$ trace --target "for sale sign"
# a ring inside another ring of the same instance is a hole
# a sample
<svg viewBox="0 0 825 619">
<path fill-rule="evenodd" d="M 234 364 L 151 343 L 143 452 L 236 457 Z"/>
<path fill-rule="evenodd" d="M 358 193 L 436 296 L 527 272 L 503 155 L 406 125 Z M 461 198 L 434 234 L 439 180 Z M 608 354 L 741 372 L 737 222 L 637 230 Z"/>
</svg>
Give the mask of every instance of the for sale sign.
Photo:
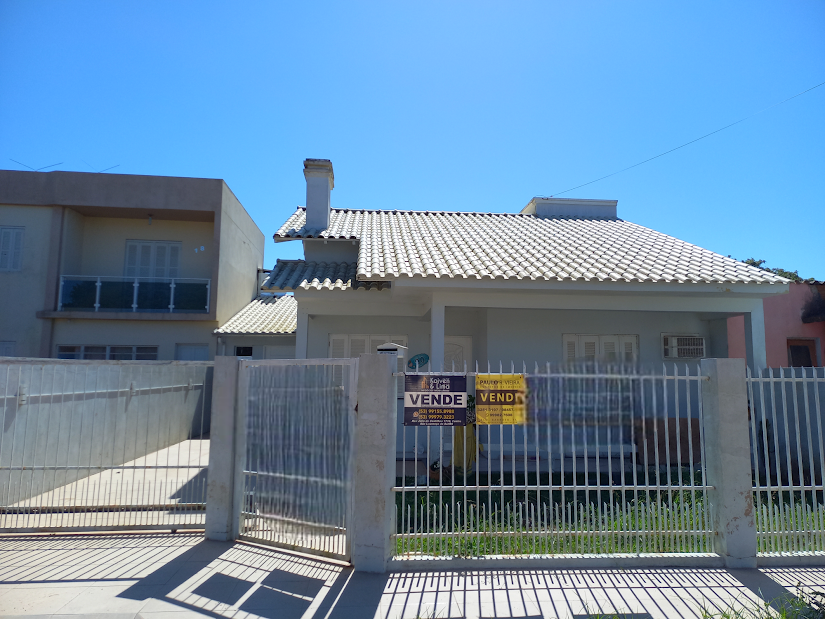
<svg viewBox="0 0 825 619">
<path fill-rule="evenodd" d="M 477 423 L 481 425 L 503 424 L 510 425 L 520 425 L 524 423 L 526 407 L 526 387 L 524 374 L 477 374 L 476 379 L 476 411 Z"/>
<path fill-rule="evenodd" d="M 404 409 L 404 426 L 466 426 L 467 410 L 466 376 L 420 375 L 405 375 Z"/>
</svg>

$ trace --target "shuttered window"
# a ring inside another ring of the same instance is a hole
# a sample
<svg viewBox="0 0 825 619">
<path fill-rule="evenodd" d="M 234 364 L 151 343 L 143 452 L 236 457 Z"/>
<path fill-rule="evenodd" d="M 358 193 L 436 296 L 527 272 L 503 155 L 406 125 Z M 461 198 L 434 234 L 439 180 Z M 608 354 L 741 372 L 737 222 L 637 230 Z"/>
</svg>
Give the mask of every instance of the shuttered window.
<svg viewBox="0 0 825 619">
<path fill-rule="evenodd" d="M 24 228 L 20 227 L 0 227 L 0 271 L 17 271 L 21 270 L 22 262 L 22 254 L 23 234 Z"/>
<path fill-rule="evenodd" d="M 638 360 L 638 335 L 613 335 L 563 334 L 563 352 L 565 361 L 600 361 L 616 363 L 621 362 L 634 362 Z"/>
<path fill-rule="evenodd" d="M 179 264 L 182 244 L 178 242 L 129 240 L 126 247 L 125 276 L 131 278 L 170 279 L 179 277 Z"/>
<path fill-rule="evenodd" d="M 407 336 L 403 335 L 346 334 L 331 334 L 329 338 L 328 357 L 337 359 L 344 358 L 355 358 L 368 352 L 375 354 L 378 346 L 389 342 L 403 346 L 407 346 Z M 404 372 L 405 358 L 399 357 L 397 361 L 397 372 Z M 403 398 L 403 377 L 398 377 L 398 396 Z M 336 368 L 336 381 L 339 380 L 340 368 Z"/>
</svg>

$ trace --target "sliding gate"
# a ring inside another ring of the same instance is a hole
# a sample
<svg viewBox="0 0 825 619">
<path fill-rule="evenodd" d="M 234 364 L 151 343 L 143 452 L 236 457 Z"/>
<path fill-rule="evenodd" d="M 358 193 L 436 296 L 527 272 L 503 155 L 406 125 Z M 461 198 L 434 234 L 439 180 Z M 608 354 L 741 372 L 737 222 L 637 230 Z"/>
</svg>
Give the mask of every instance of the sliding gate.
<svg viewBox="0 0 825 619">
<path fill-rule="evenodd" d="M 241 415 L 245 416 L 246 456 L 243 472 L 243 500 L 240 517 L 239 536 L 243 539 L 345 560 L 349 560 L 350 550 L 347 533 L 351 518 L 352 449 L 358 367 L 358 359 L 322 359 L 318 360 L 289 360 L 241 361 L 240 371 Z"/>
</svg>

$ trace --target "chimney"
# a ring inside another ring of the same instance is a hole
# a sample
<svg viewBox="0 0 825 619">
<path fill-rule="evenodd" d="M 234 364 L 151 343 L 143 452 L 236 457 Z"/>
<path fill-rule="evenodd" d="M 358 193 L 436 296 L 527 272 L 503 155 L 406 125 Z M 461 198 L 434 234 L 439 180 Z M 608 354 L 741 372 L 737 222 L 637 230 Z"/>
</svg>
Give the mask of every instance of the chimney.
<svg viewBox="0 0 825 619">
<path fill-rule="evenodd" d="M 334 177 L 331 161 L 326 159 L 304 159 L 304 174 L 306 181 L 306 228 L 324 230 L 329 227 L 330 207 L 330 193 L 334 186 Z"/>
<path fill-rule="evenodd" d="M 617 200 L 571 199 L 567 198 L 535 197 L 522 209 L 521 214 L 529 214 L 541 218 L 590 218 L 594 219 L 611 218 L 617 218 Z"/>
</svg>

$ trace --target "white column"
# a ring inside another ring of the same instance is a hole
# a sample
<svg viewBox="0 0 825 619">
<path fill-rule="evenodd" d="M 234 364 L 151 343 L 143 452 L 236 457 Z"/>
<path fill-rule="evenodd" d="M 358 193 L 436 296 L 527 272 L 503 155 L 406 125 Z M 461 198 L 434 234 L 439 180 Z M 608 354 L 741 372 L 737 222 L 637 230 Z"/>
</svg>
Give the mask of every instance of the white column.
<svg viewBox="0 0 825 619">
<path fill-rule="evenodd" d="M 308 337 L 308 312 L 299 308 L 297 315 L 296 344 L 296 359 L 307 359 Z"/>
<path fill-rule="evenodd" d="M 397 384 L 392 375 L 395 370 L 396 355 L 374 354 L 362 354 L 359 358 L 357 397 L 358 401 L 355 425 L 353 452 L 354 456 L 352 501 L 353 515 L 350 525 L 351 545 L 351 560 L 356 571 L 384 573 L 391 556 L 393 527 L 395 526 L 395 503 L 392 490 L 395 480 L 396 422 L 396 395 Z"/>
<path fill-rule="evenodd" d="M 750 313 L 744 314 L 745 322 L 745 336 L 747 363 L 751 369 L 754 376 L 761 376 L 761 371 L 767 367 L 766 343 L 763 302 L 761 298 L 755 301 Z"/>
<path fill-rule="evenodd" d="M 444 348 L 445 316 L 445 306 L 442 302 L 440 304 L 434 296 L 431 308 L 431 335 L 430 358 L 430 371 L 443 371 L 443 366 L 445 353 Z"/>
<path fill-rule="evenodd" d="M 702 397 L 706 459 L 707 483 L 713 487 L 708 493 L 713 512 L 714 545 L 716 552 L 723 557 L 727 568 L 756 568 L 757 535 L 755 530 L 747 397 L 744 359 L 702 359 L 701 363 L 702 375 L 710 378 L 702 383 Z"/>
</svg>

